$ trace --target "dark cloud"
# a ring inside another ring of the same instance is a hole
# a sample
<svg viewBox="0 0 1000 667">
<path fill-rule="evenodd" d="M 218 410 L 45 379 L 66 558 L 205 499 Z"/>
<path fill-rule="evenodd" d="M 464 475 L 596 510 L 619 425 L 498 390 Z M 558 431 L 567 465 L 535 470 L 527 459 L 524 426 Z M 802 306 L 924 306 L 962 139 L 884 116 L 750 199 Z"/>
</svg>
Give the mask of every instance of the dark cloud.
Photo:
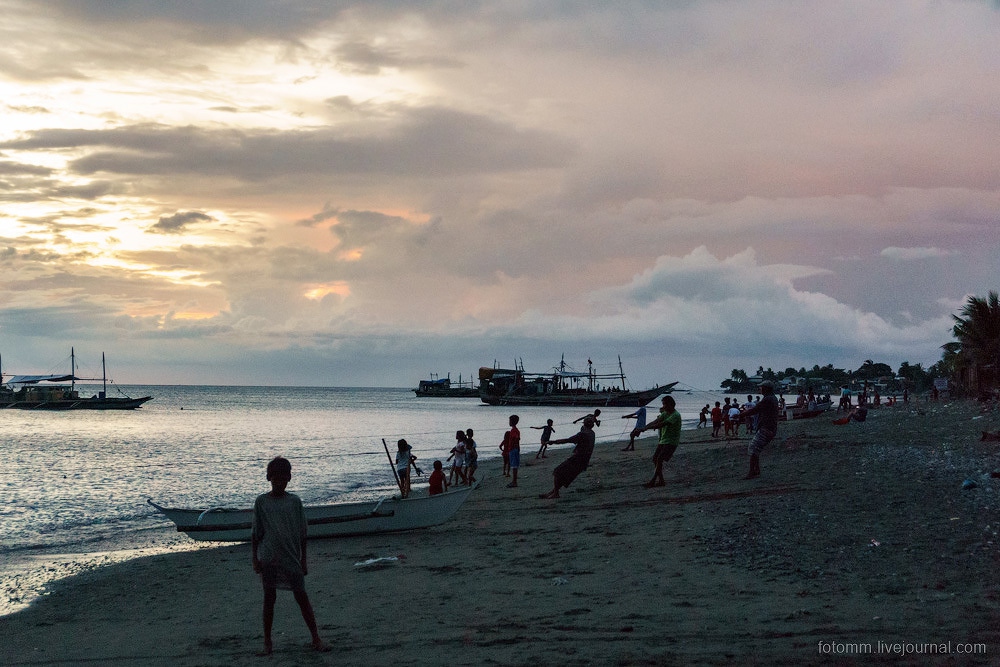
<svg viewBox="0 0 1000 667">
<path fill-rule="evenodd" d="M 457 68 L 462 67 L 461 61 L 454 57 L 411 55 L 401 48 L 377 46 L 367 42 L 350 41 L 338 46 L 335 51 L 339 68 L 354 73 L 376 76 L 385 68 L 392 68 L 409 70 L 427 68 Z"/>
<path fill-rule="evenodd" d="M 292 39 L 315 30 L 325 22 L 336 18 L 346 7 L 350 7 L 353 3 L 330 0 L 303 0 L 276 2 L 268 0 L 213 0 L 207 3 L 196 0 L 130 0 L 123 2 L 108 2 L 104 0 L 33 0 L 34 6 L 58 12 L 65 18 L 97 26 L 118 27 L 126 26 L 131 30 L 147 30 L 171 26 L 174 32 L 186 32 L 201 42 L 226 43 L 258 37 Z"/>
<path fill-rule="evenodd" d="M 211 222 L 215 219 L 204 213 L 196 211 L 188 211 L 186 212 L 178 212 L 169 216 L 161 216 L 158 221 L 149 229 L 162 233 L 178 233 L 184 230 L 187 225 L 200 222 Z"/>
<path fill-rule="evenodd" d="M 50 129 L 33 132 L 24 137 L 0 143 L 0 148 L 24 150 L 91 149 L 90 155 L 72 161 L 71 168 L 77 174 L 111 173 L 130 175 L 206 174 L 255 181 L 299 174 L 404 174 L 420 177 L 554 168 L 565 164 L 572 153 L 571 144 L 554 133 L 517 127 L 482 116 L 440 108 L 401 110 L 395 122 L 368 128 L 361 127 L 287 131 L 259 130 L 215 130 L 188 126 L 179 128 L 148 124 L 105 130 Z"/>
<path fill-rule="evenodd" d="M 321 223 L 336 217 L 339 209 L 331 208 L 327 203 L 321 211 L 306 218 L 297 221 L 296 224 L 305 227 L 313 227 Z"/>
<path fill-rule="evenodd" d="M 0 160 L 0 175 L 31 176 L 49 176 L 55 171 L 50 168 L 5 160 Z"/>
</svg>

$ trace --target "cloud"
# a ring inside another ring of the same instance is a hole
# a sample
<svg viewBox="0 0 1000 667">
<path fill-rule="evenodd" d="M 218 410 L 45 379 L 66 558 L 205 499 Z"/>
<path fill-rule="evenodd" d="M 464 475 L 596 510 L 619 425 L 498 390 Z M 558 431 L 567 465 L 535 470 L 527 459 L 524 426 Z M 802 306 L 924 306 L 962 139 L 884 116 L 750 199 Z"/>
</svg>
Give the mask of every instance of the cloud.
<svg viewBox="0 0 1000 667">
<path fill-rule="evenodd" d="M 914 247 L 906 248 L 889 246 L 883 249 L 879 254 L 880 256 L 894 260 L 901 261 L 907 261 L 947 257 L 959 254 L 957 251 L 952 251 L 931 247 Z"/>
<path fill-rule="evenodd" d="M 258 181 L 300 174 L 363 175 L 407 175 L 424 178 L 474 173 L 485 173 L 554 168 L 564 164 L 573 151 L 569 143 L 552 132 L 521 128 L 480 115 L 438 108 L 399 109 L 394 119 L 363 127 L 281 131 L 267 129 L 247 130 L 216 130 L 197 127 L 171 127 L 155 124 L 126 126 L 108 130 L 52 129 L 35 131 L 22 138 L 0 142 L 0 148 L 26 150 L 86 150 L 89 154 L 71 161 L 71 170 L 77 174 L 162 175 L 174 173 L 198 174 Z"/>
<path fill-rule="evenodd" d="M 184 230 L 185 227 L 193 223 L 215 221 L 212 217 L 207 214 L 196 211 L 189 211 L 185 212 L 178 212 L 169 216 L 161 216 L 159 219 L 150 229 L 157 232 L 164 233 L 178 233 Z"/>
<path fill-rule="evenodd" d="M 877 355 L 933 363 L 949 335 L 949 305 L 993 287 L 1000 272 L 1000 175 L 995 46 L 1000 35 L 995 8 L 984 3 L 832 3 L 808 10 L 775 2 L 436 3 L 222 0 L 212 3 L 78 0 L 9 0 L 0 38 L 0 76 L 5 84 L 5 131 L 0 132 L 0 240 L 6 279 L 0 285 L 2 308 L 55 332 L 66 317 L 76 318 L 75 338 L 111 336 L 168 375 L 190 359 L 219 367 L 243 354 L 301 370 L 324 364 L 401 374 L 430 360 L 467 367 L 520 354 L 550 364 L 561 354 L 627 353 L 652 375 L 727 372 L 735 365 L 834 363 L 852 368 Z M 7 319 L 7 327 L 37 343 L 44 336 Z M 0 346 L 25 345 L 0 327 Z"/>
</svg>

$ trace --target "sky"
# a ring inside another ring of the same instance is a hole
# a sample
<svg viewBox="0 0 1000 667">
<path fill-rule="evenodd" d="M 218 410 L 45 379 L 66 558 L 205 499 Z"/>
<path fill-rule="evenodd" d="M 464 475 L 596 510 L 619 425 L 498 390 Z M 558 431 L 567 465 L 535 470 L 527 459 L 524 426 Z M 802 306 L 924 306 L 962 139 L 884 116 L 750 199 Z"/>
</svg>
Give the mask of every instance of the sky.
<svg viewBox="0 0 1000 667">
<path fill-rule="evenodd" d="M 4 373 L 63 372 L 72 346 L 82 370 L 99 369 L 102 351 L 118 383 L 412 387 L 432 374 L 468 377 L 485 365 L 546 371 L 564 359 L 575 370 L 617 371 L 619 355 L 633 390 L 669 382 L 713 390 L 737 368 L 859 367 L 865 362 L 934 364 L 966 297 L 998 289 L 1000 260 L 1000 5 L 970 0 L 813 2 L 701 0 L 666 2 L 423 2 L 304 0 L 0 0 L 0 348 Z"/>
</svg>

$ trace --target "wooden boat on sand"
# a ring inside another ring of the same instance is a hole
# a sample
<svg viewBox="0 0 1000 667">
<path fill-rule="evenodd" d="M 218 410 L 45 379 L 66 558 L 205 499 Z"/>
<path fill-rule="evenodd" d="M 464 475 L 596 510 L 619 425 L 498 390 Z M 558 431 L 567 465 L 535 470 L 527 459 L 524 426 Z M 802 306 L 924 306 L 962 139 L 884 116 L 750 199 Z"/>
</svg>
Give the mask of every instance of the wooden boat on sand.
<svg viewBox="0 0 1000 667">
<path fill-rule="evenodd" d="M 813 418 L 818 416 L 829 410 L 832 405 L 832 401 L 821 401 L 813 404 L 812 408 L 806 405 L 801 406 L 793 405 L 788 406 L 783 410 L 779 412 L 779 420 L 785 420 Z"/>
<path fill-rule="evenodd" d="M 309 538 L 356 536 L 414 530 L 441 524 L 454 515 L 476 485 L 464 487 L 433 496 L 388 497 L 381 500 L 311 506 L 305 506 Z M 253 510 L 220 508 L 200 509 L 166 508 L 147 498 L 147 503 L 165 515 L 176 524 L 178 532 L 184 532 L 192 539 L 199 541 L 237 542 L 250 540 Z"/>
</svg>

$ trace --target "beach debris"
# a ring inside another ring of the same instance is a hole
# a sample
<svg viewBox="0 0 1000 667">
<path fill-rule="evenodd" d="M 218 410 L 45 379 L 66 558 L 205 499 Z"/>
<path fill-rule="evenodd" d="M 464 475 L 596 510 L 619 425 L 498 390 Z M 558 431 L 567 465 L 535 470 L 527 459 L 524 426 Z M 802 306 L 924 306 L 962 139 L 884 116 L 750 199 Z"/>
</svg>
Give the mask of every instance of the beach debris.
<svg viewBox="0 0 1000 667">
<path fill-rule="evenodd" d="M 565 585 L 569 583 L 570 582 L 566 579 L 562 577 L 555 577 L 552 581 L 552 585 L 556 586 L 559 585 Z"/>
<path fill-rule="evenodd" d="M 878 540 L 873 538 L 868 545 L 872 547 L 877 547 L 881 546 L 881 542 Z"/>
<path fill-rule="evenodd" d="M 354 568 L 371 568 L 377 566 L 384 567 L 394 563 L 398 562 L 406 557 L 401 554 L 397 556 L 391 556 L 377 557 L 354 563 Z"/>
<path fill-rule="evenodd" d="M 971 479 L 965 479 L 962 483 L 961 488 L 965 490 L 976 488 L 978 485 L 978 483 Z"/>
</svg>

